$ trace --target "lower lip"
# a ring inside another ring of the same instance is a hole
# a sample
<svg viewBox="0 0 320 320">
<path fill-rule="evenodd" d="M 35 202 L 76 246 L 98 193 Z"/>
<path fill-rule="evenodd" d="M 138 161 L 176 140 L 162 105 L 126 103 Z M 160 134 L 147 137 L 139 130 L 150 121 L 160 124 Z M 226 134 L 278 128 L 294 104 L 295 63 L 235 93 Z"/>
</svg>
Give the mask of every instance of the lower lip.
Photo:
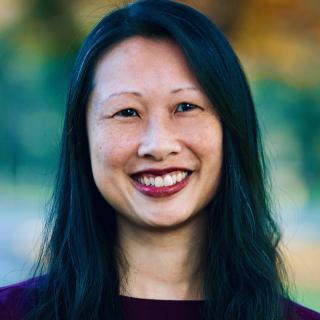
<svg viewBox="0 0 320 320">
<path fill-rule="evenodd" d="M 179 182 L 171 186 L 165 186 L 161 187 L 149 186 L 144 185 L 135 180 L 132 180 L 135 187 L 142 193 L 148 196 L 157 198 L 170 196 L 178 192 L 184 188 L 188 184 L 191 175 L 188 175 L 186 178 Z"/>
</svg>

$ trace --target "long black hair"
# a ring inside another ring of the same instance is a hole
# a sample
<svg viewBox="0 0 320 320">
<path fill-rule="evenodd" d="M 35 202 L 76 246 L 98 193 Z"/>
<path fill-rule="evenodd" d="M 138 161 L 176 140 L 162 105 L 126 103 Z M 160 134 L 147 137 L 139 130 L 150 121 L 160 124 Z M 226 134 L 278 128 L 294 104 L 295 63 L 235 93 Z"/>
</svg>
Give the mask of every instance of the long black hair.
<svg viewBox="0 0 320 320">
<path fill-rule="evenodd" d="M 113 46 L 130 37 L 137 35 L 154 38 L 169 37 L 180 46 L 192 71 L 219 114 L 223 127 L 223 166 L 220 186 L 214 198 L 205 208 L 208 220 L 207 240 L 204 255 L 204 277 L 205 319 L 277 320 L 284 319 L 283 300 L 287 295 L 282 279 L 283 267 L 278 249 L 280 234 L 271 212 L 266 184 L 267 178 L 256 115 L 250 91 L 239 61 L 225 37 L 207 17 L 188 6 L 167 0 L 143 0 L 127 5 L 108 14 L 98 23 L 85 40 L 80 50 L 73 69 L 62 136 L 60 162 L 52 202 L 51 213 L 47 221 L 44 241 L 35 275 L 46 275 L 39 286 L 39 301 L 29 314 L 29 319 L 122 319 L 119 295 L 119 278 L 118 269 L 121 253 L 116 245 L 117 229 L 115 211 L 99 193 L 93 179 L 90 165 L 85 116 L 89 96 L 92 90 L 92 80 L 95 67 L 101 56 Z"/>
</svg>

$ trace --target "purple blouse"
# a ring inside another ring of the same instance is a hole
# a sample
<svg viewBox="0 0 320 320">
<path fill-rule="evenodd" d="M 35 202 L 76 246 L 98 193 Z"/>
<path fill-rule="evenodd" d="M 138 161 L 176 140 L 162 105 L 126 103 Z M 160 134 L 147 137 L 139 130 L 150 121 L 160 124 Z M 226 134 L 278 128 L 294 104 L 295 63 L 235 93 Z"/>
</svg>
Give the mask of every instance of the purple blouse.
<svg viewBox="0 0 320 320">
<path fill-rule="evenodd" d="M 174 320 L 178 319 L 191 320 L 197 320 L 203 318 L 201 313 L 203 308 L 203 301 L 177 300 L 165 300 L 145 299 L 122 296 L 120 298 L 126 320 L 145 320 L 149 319 L 158 320 Z M 35 304 L 37 297 L 35 288 L 39 279 L 34 279 L 28 280 L 15 284 L 0 288 L 0 320 L 22 320 L 27 311 Z M 292 316 L 285 320 L 314 320 L 320 320 L 320 314 L 295 303 L 289 300 L 288 307 Z M 27 290 L 31 293 L 26 295 Z"/>
</svg>

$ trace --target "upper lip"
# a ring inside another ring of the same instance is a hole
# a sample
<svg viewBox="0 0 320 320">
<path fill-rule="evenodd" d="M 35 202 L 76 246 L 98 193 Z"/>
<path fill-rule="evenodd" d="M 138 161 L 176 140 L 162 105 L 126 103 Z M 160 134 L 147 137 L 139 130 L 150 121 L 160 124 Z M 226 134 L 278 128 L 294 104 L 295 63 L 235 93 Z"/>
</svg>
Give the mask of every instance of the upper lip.
<svg viewBox="0 0 320 320">
<path fill-rule="evenodd" d="M 190 172 L 191 170 L 186 168 L 180 167 L 170 167 L 168 168 L 157 169 L 155 168 L 148 168 L 141 170 L 138 171 L 133 173 L 132 175 L 146 174 L 159 175 L 163 175 L 167 173 L 169 173 L 175 171 L 186 171 Z"/>
</svg>

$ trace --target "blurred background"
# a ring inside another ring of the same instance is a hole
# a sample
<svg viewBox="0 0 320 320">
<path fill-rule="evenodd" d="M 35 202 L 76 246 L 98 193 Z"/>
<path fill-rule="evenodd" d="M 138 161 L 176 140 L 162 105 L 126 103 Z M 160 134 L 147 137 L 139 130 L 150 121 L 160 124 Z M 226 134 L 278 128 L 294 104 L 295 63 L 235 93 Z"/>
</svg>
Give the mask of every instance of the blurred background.
<svg viewBox="0 0 320 320">
<path fill-rule="evenodd" d="M 238 54 L 249 79 L 261 124 L 273 182 L 274 203 L 284 235 L 282 245 L 292 283 L 291 293 L 300 303 L 320 311 L 320 92 L 320 0 L 192 0 L 180 1 L 193 6 L 211 17 L 227 36 Z M 36 255 L 41 239 L 41 230 L 55 172 L 59 140 L 70 72 L 77 49 L 90 28 L 109 10 L 115 5 L 120 5 L 124 1 L 45 0 L 0 0 L 0 286 L 26 278 Z"/>
</svg>

